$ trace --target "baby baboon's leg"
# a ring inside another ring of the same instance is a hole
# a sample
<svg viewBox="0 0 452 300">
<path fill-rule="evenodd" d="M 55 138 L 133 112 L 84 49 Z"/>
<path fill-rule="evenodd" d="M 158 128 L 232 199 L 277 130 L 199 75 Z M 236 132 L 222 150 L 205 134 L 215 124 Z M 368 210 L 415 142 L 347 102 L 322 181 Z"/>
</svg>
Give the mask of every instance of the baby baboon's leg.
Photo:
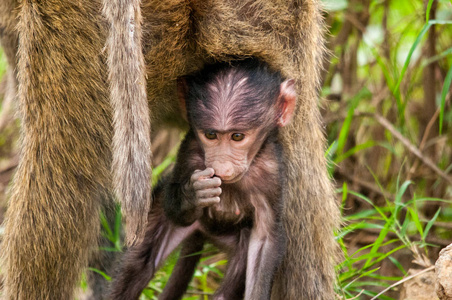
<svg viewBox="0 0 452 300">
<path fill-rule="evenodd" d="M 195 232 L 192 236 L 188 237 L 184 242 L 180 252 L 180 256 L 164 289 L 162 293 L 159 297 L 159 300 L 172 300 L 181 299 L 185 292 L 193 276 L 196 267 L 201 257 L 200 251 L 202 251 L 205 242 L 204 238 L 200 232 Z"/>
</svg>

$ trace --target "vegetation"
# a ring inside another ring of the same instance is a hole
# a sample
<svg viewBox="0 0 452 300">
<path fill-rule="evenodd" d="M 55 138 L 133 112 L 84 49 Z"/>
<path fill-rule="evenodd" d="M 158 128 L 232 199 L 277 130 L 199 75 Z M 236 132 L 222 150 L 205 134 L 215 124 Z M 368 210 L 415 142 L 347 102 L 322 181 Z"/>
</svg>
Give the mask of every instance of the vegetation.
<svg viewBox="0 0 452 300">
<path fill-rule="evenodd" d="M 402 279 L 409 276 L 408 269 L 431 269 L 440 249 L 452 242 L 452 111 L 451 107 L 452 57 L 452 0 L 411 1 L 405 0 L 325 0 L 325 19 L 330 31 L 327 46 L 331 54 L 329 62 L 325 62 L 321 105 L 329 148 L 325 152 L 330 161 L 329 170 L 337 185 L 337 197 L 343 216 L 343 225 L 337 233 L 337 240 L 341 250 L 341 259 L 337 266 L 338 279 L 337 294 L 340 299 L 369 299 L 384 291 L 374 299 L 398 299 Z M 215 290 L 223 275 L 225 259 L 212 245 L 203 250 L 203 257 L 185 299 L 205 299 Z M 155 299 L 167 280 L 177 258 L 174 254 L 143 293 L 142 299 Z M 120 234 L 120 220 L 119 215 L 115 228 L 109 228 L 104 220 L 104 233 L 114 246 L 104 251 L 121 251 Z M 174 159 L 174 150 L 160 168 L 154 170 L 155 177 Z M 0 73 L 4 73 L 5 62 L 0 60 Z M 103 274 L 108 281 L 111 274 Z"/>
<path fill-rule="evenodd" d="M 398 282 L 406 275 L 409 268 L 425 269 L 432 266 L 440 249 L 451 242 L 452 214 L 452 177 L 448 174 L 452 168 L 451 134 L 452 112 L 450 108 L 452 71 L 452 1 L 358 1 L 326 1 L 328 12 L 326 19 L 331 31 L 328 46 L 333 54 L 325 76 L 323 94 L 328 100 L 324 112 L 329 146 L 328 155 L 332 162 L 330 171 L 338 186 L 337 194 L 342 200 L 344 224 L 337 236 L 345 258 L 338 266 L 338 295 L 344 299 L 356 297 L 365 299 Z M 398 285 L 376 299 L 398 299 Z"/>
</svg>

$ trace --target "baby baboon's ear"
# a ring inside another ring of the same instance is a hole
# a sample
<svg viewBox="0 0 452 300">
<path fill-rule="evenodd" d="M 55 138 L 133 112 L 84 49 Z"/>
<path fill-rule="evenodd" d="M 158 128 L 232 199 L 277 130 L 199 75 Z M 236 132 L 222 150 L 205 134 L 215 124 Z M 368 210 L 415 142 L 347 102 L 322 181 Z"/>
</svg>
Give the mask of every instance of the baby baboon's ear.
<svg viewBox="0 0 452 300">
<path fill-rule="evenodd" d="M 283 127 L 287 125 L 291 121 L 296 105 L 297 97 L 295 89 L 295 79 L 290 79 L 283 82 L 280 86 L 280 94 L 278 100 L 278 105 L 281 109 L 279 118 L 277 122 L 278 126 Z"/>
</svg>

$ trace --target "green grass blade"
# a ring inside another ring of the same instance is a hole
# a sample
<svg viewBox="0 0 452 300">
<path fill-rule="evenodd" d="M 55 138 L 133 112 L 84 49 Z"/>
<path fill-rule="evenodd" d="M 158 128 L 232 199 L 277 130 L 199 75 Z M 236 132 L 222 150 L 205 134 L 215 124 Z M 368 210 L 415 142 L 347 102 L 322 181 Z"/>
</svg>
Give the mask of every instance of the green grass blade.
<svg viewBox="0 0 452 300">
<path fill-rule="evenodd" d="M 396 91 L 399 91 L 401 82 L 403 79 L 405 73 L 411 60 L 411 58 L 415 50 L 420 43 L 423 37 L 427 32 L 432 25 L 433 24 L 429 22 L 424 25 L 410 49 L 407 57 L 402 68 L 399 78 L 395 87 Z"/>
<path fill-rule="evenodd" d="M 421 66 L 424 67 L 433 62 L 439 61 L 440 60 L 446 57 L 451 54 L 452 54 L 452 47 L 445 50 L 437 55 L 434 56 L 427 59 L 423 62 Z"/>
<path fill-rule="evenodd" d="M 104 279 L 108 280 L 106 281 L 111 281 L 111 277 L 109 276 L 104 272 L 95 268 L 93 268 L 89 267 L 88 270 L 92 271 L 99 274 L 104 277 Z"/>
<path fill-rule="evenodd" d="M 371 94 L 367 88 L 363 88 L 350 100 L 349 107 L 347 113 L 347 115 L 343 123 L 343 125 L 339 134 L 338 140 L 338 144 L 336 154 L 340 155 L 344 153 L 343 152 L 350 130 L 351 123 L 354 115 L 354 112 L 357 106 L 361 99 L 370 95 L 372 95 Z"/>
<path fill-rule="evenodd" d="M 338 156 L 334 161 L 337 164 L 349 157 L 359 152 L 360 151 L 370 148 L 376 145 L 376 142 L 374 141 L 368 141 L 366 142 L 358 145 L 349 150 L 345 153 Z"/>
<path fill-rule="evenodd" d="M 452 66 L 451 66 L 446 76 L 443 87 L 441 97 L 440 109 L 439 120 L 439 134 L 443 133 L 442 132 L 443 121 L 444 115 L 445 103 L 447 94 L 449 93 L 452 81 Z"/>
<path fill-rule="evenodd" d="M 438 217 L 440 213 L 441 209 L 440 207 L 433 217 L 427 224 L 425 228 L 424 234 L 422 234 L 422 239 L 424 243 L 425 241 L 425 240 L 431 228 Z"/>
<path fill-rule="evenodd" d="M 389 256 L 388 259 L 402 272 L 405 277 L 407 273 L 402 265 L 398 260 L 391 256 Z"/>
<path fill-rule="evenodd" d="M 430 18 L 430 13 L 433 2 L 433 0 L 429 0 L 426 11 L 426 22 L 428 22 Z"/>
<path fill-rule="evenodd" d="M 374 243 L 370 251 L 370 254 L 376 254 L 378 250 L 384 241 L 384 240 L 389 232 L 390 232 L 390 227 L 392 226 L 392 222 L 387 222 L 384 227 L 380 232 L 379 236 L 378 237 Z M 365 269 L 369 267 L 372 263 L 373 259 L 369 258 L 364 265 L 363 269 Z"/>
<path fill-rule="evenodd" d="M 431 26 L 433 24 L 429 22 L 424 25 L 421 31 L 417 37 L 415 41 L 411 47 L 407 57 L 398 78 L 393 94 L 396 95 L 398 114 L 403 122 L 404 116 L 404 112 L 405 104 L 401 99 L 401 95 L 400 86 L 401 82 L 403 79 L 409 64 L 411 60 L 411 58 L 415 50 L 420 43 L 423 37 L 427 32 Z"/>
<path fill-rule="evenodd" d="M 101 212 L 100 210 L 100 218 L 102 229 L 104 230 L 103 234 L 109 241 L 114 242 L 113 238 L 113 233 L 109 225 L 106 217 L 102 210 Z"/>
<path fill-rule="evenodd" d="M 402 200 L 403 200 L 403 196 L 405 193 L 407 189 L 412 183 L 411 181 L 405 181 L 402 185 L 397 191 L 394 203 L 395 205 L 395 209 L 393 214 L 393 218 L 396 219 L 401 208 L 403 208 L 405 205 Z"/>
<path fill-rule="evenodd" d="M 413 223 L 414 222 L 417 229 L 420 235 L 422 236 L 424 235 L 424 231 L 422 227 L 422 225 L 419 219 L 418 214 L 415 210 L 409 207 L 408 206 L 408 210 L 412 219 Z"/>
</svg>

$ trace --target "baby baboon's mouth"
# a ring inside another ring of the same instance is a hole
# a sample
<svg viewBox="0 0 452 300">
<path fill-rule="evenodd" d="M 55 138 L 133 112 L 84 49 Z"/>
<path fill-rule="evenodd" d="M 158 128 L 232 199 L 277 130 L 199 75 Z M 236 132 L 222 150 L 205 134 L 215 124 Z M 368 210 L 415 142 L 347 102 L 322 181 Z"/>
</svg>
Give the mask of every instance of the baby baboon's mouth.
<svg viewBox="0 0 452 300">
<path fill-rule="evenodd" d="M 231 184 L 237 182 L 241 180 L 244 174 L 243 172 L 242 174 L 241 174 L 237 176 L 232 178 L 222 179 L 222 184 Z"/>
</svg>

